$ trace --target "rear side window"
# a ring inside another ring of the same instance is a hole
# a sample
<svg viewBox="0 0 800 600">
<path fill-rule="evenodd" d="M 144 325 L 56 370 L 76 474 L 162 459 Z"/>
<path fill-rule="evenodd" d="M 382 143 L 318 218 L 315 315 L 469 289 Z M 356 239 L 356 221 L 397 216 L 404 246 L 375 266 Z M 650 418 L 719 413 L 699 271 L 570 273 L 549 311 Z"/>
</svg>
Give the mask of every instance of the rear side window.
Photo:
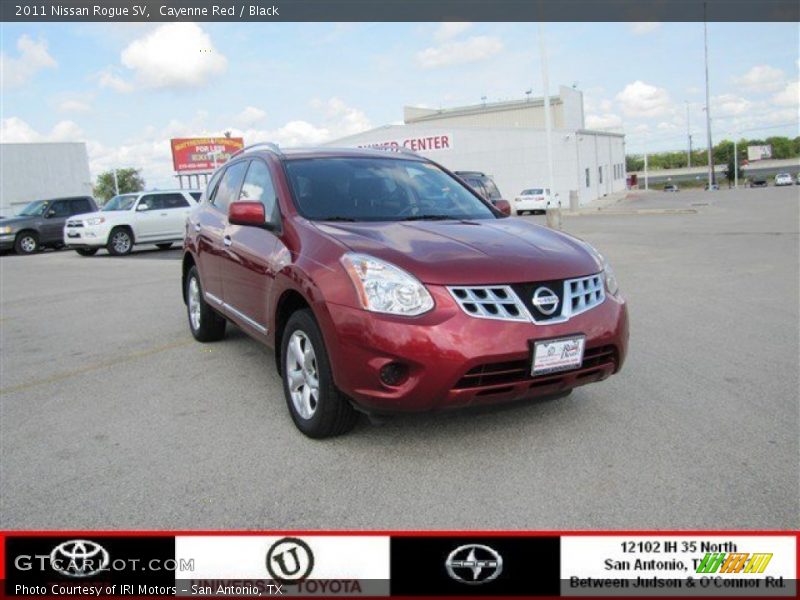
<svg viewBox="0 0 800 600">
<path fill-rule="evenodd" d="M 85 198 L 78 198 L 70 200 L 70 215 L 79 214 L 92 212 L 93 208 L 89 200 Z"/>
<path fill-rule="evenodd" d="M 259 160 L 253 160 L 250 165 L 243 183 L 239 197 L 240 201 L 255 201 L 263 204 L 268 218 L 274 214 L 276 202 L 276 195 L 270 173 L 266 164 Z"/>
<path fill-rule="evenodd" d="M 139 203 L 137 208 L 143 206 L 147 206 L 147 210 L 153 210 L 160 209 L 164 208 L 163 202 L 160 195 L 153 194 L 149 194 L 142 197 Z"/>
<path fill-rule="evenodd" d="M 196 201 L 199 202 L 201 198 L 202 194 L 202 193 L 198 191 L 199 192 L 189 192 L 190 196 Z"/>
<path fill-rule="evenodd" d="M 237 199 L 249 162 L 250 161 L 242 161 L 229 166 L 226 170 L 217 190 L 212 199 L 211 203 L 220 210 L 227 213 L 228 205 Z"/>
<path fill-rule="evenodd" d="M 489 178 L 485 178 L 483 181 L 489 199 L 495 200 L 496 199 L 500 199 L 501 195 L 498 189 L 493 180 Z"/>
<path fill-rule="evenodd" d="M 163 206 L 161 207 L 165 209 L 184 208 L 189 207 L 189 203 L 182 193 L 170 193 L 168 194 L 161 194 L 160 196 Z"/>
</svg>

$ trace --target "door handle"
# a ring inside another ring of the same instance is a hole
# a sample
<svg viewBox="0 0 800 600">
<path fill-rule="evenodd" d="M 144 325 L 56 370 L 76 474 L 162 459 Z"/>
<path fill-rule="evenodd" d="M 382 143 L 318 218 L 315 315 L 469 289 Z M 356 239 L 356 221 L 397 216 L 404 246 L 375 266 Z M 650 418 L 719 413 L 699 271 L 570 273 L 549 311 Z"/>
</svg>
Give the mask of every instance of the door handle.
<svg viewBox="0 0 800 600">
<path fill-rule="evenodd" d="M 223 237 L 223 242 L 226 247 L 228 247 L 232 245 L 232 241 L 231 237 L 226 235 L 226 236 Z"/>
</svg>

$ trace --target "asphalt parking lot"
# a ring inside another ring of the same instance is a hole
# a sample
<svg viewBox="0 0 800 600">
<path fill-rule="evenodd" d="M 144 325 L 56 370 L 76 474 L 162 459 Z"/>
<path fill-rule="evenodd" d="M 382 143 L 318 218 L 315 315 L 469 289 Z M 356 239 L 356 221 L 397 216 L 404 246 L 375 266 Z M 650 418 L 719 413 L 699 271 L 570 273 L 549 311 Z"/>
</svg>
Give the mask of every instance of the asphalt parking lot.
<svg viewBox="0 0 800 600">
<path fill-rule="evenodd" d="M 201 346 L 190 337 L 180 292 L 180 251 L 140 251 L 126 258 L 82 258 L 69 251 L 0 258 L 0 527 L 26 529 L 228 529 L 589 529 L 598 528 L 795 529 L 800 526 L 798 393 L 799 187 L 668 194 L 656 192 L 625 202 L 620 208 L 687 208 L 697 213 L 565 217 L 564 229 L 587 239 L 610 257 L 629 303 L 632 339 L 625 369 L 609 381 L 580 388 L 566 399 L 529 402 L 488 410 L 399 418 L 379 427 L 363 422 L 349 436 L 312 442 L 296 431 L 287 412 L 272 353 L 233 327 L 223 342 Z"/>
</svg>

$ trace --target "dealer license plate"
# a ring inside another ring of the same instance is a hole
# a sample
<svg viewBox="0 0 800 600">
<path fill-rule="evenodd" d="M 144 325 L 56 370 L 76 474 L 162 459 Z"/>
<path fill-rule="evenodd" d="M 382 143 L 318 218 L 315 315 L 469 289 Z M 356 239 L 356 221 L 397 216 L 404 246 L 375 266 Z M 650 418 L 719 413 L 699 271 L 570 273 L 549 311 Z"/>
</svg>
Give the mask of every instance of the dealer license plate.
<svg viewBox="0 0 800 600">
<path fill-rule="evenodd" d="M 582 365 L 586 337 L 582 335 L 543 341 L 535 341 L 534 346 L 531 373 L 534 376 L 578 368 Z"/>
</svg>

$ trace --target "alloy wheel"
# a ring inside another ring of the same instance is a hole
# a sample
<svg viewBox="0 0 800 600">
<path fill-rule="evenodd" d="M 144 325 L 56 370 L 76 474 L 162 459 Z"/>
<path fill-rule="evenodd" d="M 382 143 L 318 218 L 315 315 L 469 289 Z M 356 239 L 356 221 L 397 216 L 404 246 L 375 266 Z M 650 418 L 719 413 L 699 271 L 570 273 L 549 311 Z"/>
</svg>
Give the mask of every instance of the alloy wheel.
<svg viewBox="0 0 800 600">
<path fill-rule="evenodd" d="M 317 409 L 319 401 L 319 377 L 317 369 L 317 361 L 313 346 L 307 335 L 302 330 L 297 330 L 292 334 L 287 347 L 286 366 L 285 370 L 292 402 L 297 412 L 302 418 L 307 420 L 312 418 Z"/>
</svg>

